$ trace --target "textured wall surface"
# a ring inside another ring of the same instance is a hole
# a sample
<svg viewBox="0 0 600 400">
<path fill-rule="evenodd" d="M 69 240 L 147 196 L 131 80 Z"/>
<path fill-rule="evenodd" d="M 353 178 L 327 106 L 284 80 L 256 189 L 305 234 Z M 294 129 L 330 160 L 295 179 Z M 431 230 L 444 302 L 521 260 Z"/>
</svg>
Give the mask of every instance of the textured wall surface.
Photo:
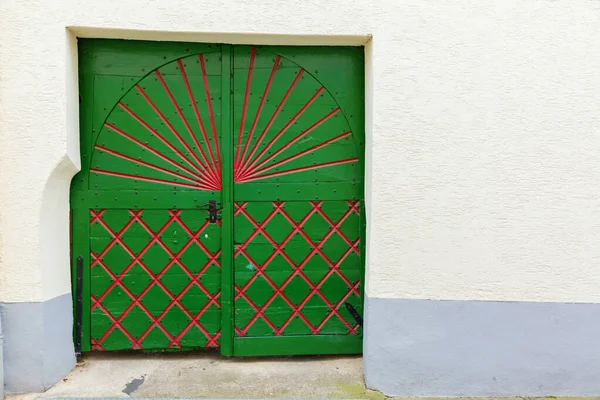
<svg viewBox="0 0 600 400">
<path fill-rule="evenodd" d="M 52 174 L 66 180 L 78 164 L 75 116 L 74 50 L 66 26 L 83 35 L 136 38 L 265 42 L 362 42 L 351 37 L 372 34 L 371 57 L 372 162 L 369 277 L 368 294 L 379 297 L 600 302 L 599 282 L 600 192 L 599 112 L 600 50 L 598 43 L 600 8 L 595 1 L 417 1 L 322 1 L 284 2 L 272 0 L 248 1 L 162 1 L 43 2 L 7 0 L 0 3 L 0 97 L 1 154 L 0 160 L 2 255 L 1 301 L 39 301 L 69 292 L 67 241 L 63 241 L 47 255 L 47 224 L 54 225 L 53 237 L 66 237 L 66 208 L 58 204 L 42 207 Z M 276 34 L 302 35 L 294 39 L 271 36 Z M 348 35 L 350 39 L 329 38 L 325 35 Z"/>
<path fill-rule="evenodd" d="M 0 5 L 0 302 L 17 303 L 50 301 L 69 292 L 68 211 L 68 181 L 78 167 L 76 49 L 74 36 L 273 44 L 363 44 L 373 35 L 367 47 L 367 70 L 369 243 L 367 294 L 375 298 L 564 302 L 600 303 L 600 184 L 600 90 L 600 6 L 593 0 L 494 1 L 490 0 L 358 0 L 354 1 L 206 0 L 57 1 L 3 0 Z"/>
</svg>

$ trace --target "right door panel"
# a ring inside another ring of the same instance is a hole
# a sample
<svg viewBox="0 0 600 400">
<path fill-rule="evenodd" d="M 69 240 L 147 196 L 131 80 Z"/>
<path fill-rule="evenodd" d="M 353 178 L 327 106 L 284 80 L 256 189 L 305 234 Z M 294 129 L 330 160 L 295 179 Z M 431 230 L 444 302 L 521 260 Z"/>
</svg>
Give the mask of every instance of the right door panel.
<svg viewBox="0 0 600 400">
<path fill-rule="evenodd" d="M 363 208 L 364 178 L 363 58 L 361 49 L 269 48 L 235 46 L 233 62 L 234 198 L 234 355 L 359 353 L 363 350 L 361 326 L 364 265 L 364 215 Z"/>
</svg>

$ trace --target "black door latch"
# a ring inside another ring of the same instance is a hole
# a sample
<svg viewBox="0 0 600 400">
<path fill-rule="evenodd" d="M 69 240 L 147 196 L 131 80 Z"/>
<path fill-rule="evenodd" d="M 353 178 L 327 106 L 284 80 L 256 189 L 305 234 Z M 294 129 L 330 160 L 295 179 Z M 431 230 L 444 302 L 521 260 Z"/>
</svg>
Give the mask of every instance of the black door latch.
<svg viewBox="0 0 600 400">
<path fill-rule="evenodd" d="M 210 223 L 216 223 L 217 219 L 217 214 L 216 201 L 214 200 L 210 200 L 208 203 L 209 218 L 208 218 Z"/>
<path fill-rule="evenodd" d="M 346 302 L 345 301 L 345 305 L 348 311 L 352 316 L 360 327 L 364 326 L 363 325 L 363 319 L 357 311 L 350 303 Z"/>
</svg>

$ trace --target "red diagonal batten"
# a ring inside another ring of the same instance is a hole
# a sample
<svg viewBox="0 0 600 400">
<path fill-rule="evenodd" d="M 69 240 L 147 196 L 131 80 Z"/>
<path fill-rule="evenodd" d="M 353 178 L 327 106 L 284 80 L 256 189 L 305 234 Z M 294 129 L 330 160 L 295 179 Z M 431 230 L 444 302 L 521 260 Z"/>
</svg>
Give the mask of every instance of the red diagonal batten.
<svg viewBox="0 0 600 400">
<path fill-rule="evenodd" d="M 342 222 L 352 213 L 359 214 L 356 203 L 349 202 L 350 207 L 348 211 L 343 215 L 337 223 L 335 223 L 322 211 L 320 206 L 315 206 L 316 211 L 323 219 L 327 221 L 332 228 L 326 237 L 329 237 L 334 232 L 338 234 L 348 244 L 349 248 L 357 254 L 360 254 L 356 243 L 353 243 L 339 228 Z M 312 201 L 313 205 L 322 204 L 322 202 L 317 203 Z"/>
<path fill-rule="evenodd" d="M 349 209 L 335 222 L 328 217 L 323 218 L 330 226 L 328 231 L 318 244 L 313 242 L 304 231 L 303 226 L 314 213 L 322 217 L 326 214 L 320 209 L 322 202 L 310 202 L 312 209 L 297 223 L 289 216 L 283 207 L 285 203 L 275 201 L 273 211 L 260 221 L 256 221 L 245 209 L 247 203 L 236 203 L 235 215 L 243 215 L 251 224 L 254 228 L 253 233 L 240 245 L 236 246 L 235 257 L 243 256 L 255 266 L 255 273 L 241 286 L 236 286 L 236 300 L 243 299 L 256 312 L 244 327 L 236 327 L 236 333 L 240 336 L 245 336 L 250 328 L 259 318 L 265 321 L 271 328 L 275 336 L 282 335 L 284 330 L 296 315 L 302 320 L 310 330 L 313 335 L 318 335 L 327 321 L 333 317 L 337 318 L 346 326 L 348 334 L 358 334 L 358 324 L 350 323 L 339 311 L 350 295 L 360 296 L 360 281 L 352 282 L 340 271 L 340 265 L 351 252 L 358 252 L 358 240 L 353 242 L 341 232 L 340 225 L 353 213 L 359 214 L 358 201 L 348 201 Z M 318 296 L 331 309 L 318 325 L 312 325 L 304 315 L 302 309 L 314 294 Z M 293 267 L 293 272 L 278 286 L 271 280 L 265 270 L 277 254 L 281 256 Z M 282 214 L 293 227 L 291 232 L 279 244 L 265 231 L 265 227 L 275 214 Z M 301 235 L 312 249 L 300 264 L 295 264 L 286 253 L 284 249 L 289 240 L 298 233 Z M 277 327 L 266 317 L 265 312 L 276 297 L 283 299 L 290 307 L 292 311 L 286 320 L 281 326 Z M 341 299 L 334 304 L 321 291 L 322 286 L 332 274 L 337 274 L 346 284 L 347 290 Z M 259 275 L 273 288 L 273 293 L 261 307 L 257 306 L 246 292 Z M 284 289 L 295 276 L 299 276 L 310 286 L 310 292 L 296 307 L 285 294 Z M 246 250 L 258 235 L 265 238 L 275 249 L 260 266 L 249 255 Z M 315 284 L 304 273 L 303 268 L 316 253 L 330 266 L 329 270 L 320 281 Z M 343 237 L 348 247 L 339 260 L 330 260 L 321 250 L 322 245 L 335 233 Z"/>
<path fill-rule="evenodd" d="M 357 328 L 352 326 L 338 313 L 339 307 L 343 304 L 343 300 L 334 306 L 320 291 L 319 289 L 334 272 L 341 278 L 350 289 L 344 299 L 353 293 L 360 297 L 360 292 L 356 289 L 360 282 L 353 284 L 339 271 L 339 267 L 351 250 L 355 250 L 358 254 L 357 247 L 358 241 L 355 243 L 350 243 L 349 247 L 336 262 L 328 259 L 320 248 L 335 231 L 339 231 L 339 227 L 353 211 L 358 214 L 358 210 L 350 203 L 350 208 L 346 212 L 336 223 L 330 223 L 330 229 L 321 240 L 319 245 L 316 245 L 302 229 L 297 230 L 311 246 L 312 250 L 298 266 L 298 271 L 301 272 L 305 264 L 311 259 L 314 254 L 319 254 L 330 267 L 329 272 L 315 285 L 302 274 L 305 279 L 311 288 L 311 290 L 304 300 L 298 305 L 297 309 L 280 328 L 284 329 L 294 316 L 306 303 L 311 298 L 313 294 L 317 294 L 332 310 L 327 319 L 334 313 L 349 329 L 352 334 Z M 311 202 L 312 208 L 312 212 L 322 215 L 320 208 L 322 202 Z M 292 224 L 296 225 L 291 217 L 280 207 L 281 214 Z M 323 323 L 314 330 L 317 332 L 321 329 Z M 332 221 L 328 217 L 327 221 Z"/>
<path fill-rule="evenodd" d="M 244 329 L 240 329 L 236 328 L 236 330 L 239 336 L 244 336 L 251 325 L 255 321 L 260 317 L 276 332 L 278 331 L 278 328 L 263 314 L 264 308 L 260 308 L 239 288 L 236 284 L 235 288 L 237 293 L 235 299 L 242 298 L 256 311 L 256 314 L 250 322 L 246 326 Z"/>
<path fill-rule="evenodd" d="M 110 319 L 112 317 L 107 314 L 107 310 L 102 306 L 102 301 L 111 290 L 117 285 L 130 297 L 132 301 L 128 307 L 124 310 L 119 318 L 113 321 L 113 325 L 106 330 L 102 337 L 97 340 L 97 344 L 101 344 L 115 328 L 119 328 L 132 342 L 131 349 L 138 349 L 142 348 L 140 339 L 132 339 L 131 335 L 126 331 L 121 322 L 135 306 L 141 308 L 152 321 L 156 322 L 155 318 L 140 301 L 140 300 L 150 289 L 156 282 L 156 277 L 150 273 L 151 283 L 141 292 L 139 296 L 135 296 L 122 282 L 121 280 L 133 265 L 138 264 L 148 273 L 148 269 L 141 260 L 142 255 L 146 252 L 157 238 L 154 235 L 153 238 L 142 250 L 137 256 L 123 243 L 121 236 L 127 231 L 143 211 L 130 211 L 132 218 L 122 230 L 117 234 L 112 230 L 102 218 L 97 216 L 92 209 L 92 215 L 96 216 L 95 221 L 98 223 L 111 235 L 113 239 L 101 254 L 102 256 L 116 244 L 119 244 L 133 259 L 123 272 L 118 277 L 113 274 L 109 267 L 102 262 L 102 257 L 92 255 L 94 262 L 102 267 L 110 276 L 113 282 L 95 302 L 91 310 L 99 306 Z M 168 337 L 172 337 L 159 322 L 157 327 Z M 172 216 L 163 227 L 158 232 L 163 232 L 173 220 Z M 165 271 L 172 265 L 169 262 L 163 271 Z"/>
<path fill-rule="evenodd" d="M 90 224 L 100 224 L 112 239 L 105 248 L 98 254 L 90 253 L 93 260 L 91 266 L 103 268 L 113 281 L 106 290 L 98 297 L 92 296 L 92 310 L 97 308 L 108 317 L 112 324 L 101 337 L 92 339 L 92 349 L 100 351 L 104 349 L 103 343 L 113 330 L 118 329 L 130 340 L 132 349 L 143 349 L 142 341 L 154 328 L 158 328 L 170 341 L 169 347 L 181 347 L 180 341 L 190 329 L 195 326 L 204 334 L 207 339 L 206 347 L 217 347 L 220 331 L 212 335 L 205 329 L 199 321 L 200 317 L 213 305 L 219 307 L 220 290 L 213 295 L 201 283 L 201 277 L 212 264 L 220 267 L 218 259 L 220 255 L 220 250 L 213 255 L 198 239 L 209 223 L 204 223 L 195 233 L 190 230 L 181 218 L 182 210 L 165 210 L 170 216 L 159 230 L 155 232 L 146 224 L 142 217 L 144 210 L 129 210 L 131 218 L 119 232 L 115 232 L 103 219 L 105 210 L 97 211 L 91 210 Z M 142 310 L 152 322 L 150 326 L 140 335 L 135 337 L 123 327 L 122 321 L 135 306 Z M 141 300 L 151 288 L 157 286 L 170 297 L 170 302 L 159 316 L 155 317 L 143 304 Z M 133 259 L 119 275 L 114 274 L 101 258 L 115 245 L 122 247 Z M 188 275 L 190 282 L 176 295 L 170 292 L 161 282 L 161 278 L 175 263 Z M 154 244 L 160 245 L 170 257 L 169 263 L 157 274 L 153 274 L 142 260 L 143 255 Z M 173 253 L 161 240 L 161 235 L 175 221 L 188 235 L 189 239 L 177 253 Z M 150 278 L 150 282 L 136 297 L 132 292 L 121 280 L 135 264 L 140 266 Z M 150 235 L 151 239 L 137 255 L 123 242 L 122 237 L 134 224 L 140 226 Z M 118 318 L 114 317 L 103 304 L 106 297 L 118 285 L 127 295 L 131 301 Z M 191 246 L 197 246 L 210 258 L 197 274 L 192 274 L 179 258 Z M 209 300 L 196 315 L 191 314 L 183 305 L 180 300 L 192 286 L 197 286 L 205 293 Z M 170 332 L 161 324 L 161 320 L 172 307 L 179 307 L 191 321 L 179 332 Z"/>
<path fill-rule="evenodd" d="M 213 339 L 205 329 L 196 322 L 196 317 L 192 316 L 179 301 L 179 300 L 192 285 L 188 285 L 177 297 L 173 296 L 170 292 L 158 279 L 170 266 L 176 262 L 188 275 L 192 280 L 211 300 L 211 302 L 215 300 L 202 284 L 198 281 L 200 274 L 196 277 L 185 266 L 179 259 L 180 255 L 194 242 L 200 246 L 210 257 L 209 261 L 204 267 L 202 272 L 206 270 L 216 260 L 217 255 L 211 256 L 206 247 L 197 240 L 197 236 L 201 234 L 204 229 L 209 223 L 205 222 L 198 232 L 191 235 L 190 239 L 177 254 L 172 253 L 171 251 L 161 240 L 156 241 L 171 257 L 171 261 L 158 276 L 155 282 L 171 299 L 171 302 L 148 329 L 140 336 L 140 341 L 152 330 L 154 326 L 160 326 L 159 321 L 173 306 L 177 305 L 190 319 L 192 324 L 196 325 L 209 340 L 209 343 L 212 343 Z M 146 223 L 138 217 L 134 217 L 146 230 L 151 235 L 155 235 Z M 183 228 L 183 223 L 179 218 L 179 212 L 176 213 L 169 211 L 172 220 L 178 221 Z M 169 347 L 180 347 L 180 342 L 170 336 L 171 340 Z M 191 233 L 188 228 L 184 228 L 187 232 Z M 146 271 L 150 274 L 152 272 Z"/>
<path fill-rule="evenodd" d="M 97 343 L 97 340 L 92 338 L 91 341 L 91 347 L 92 351 L 103 351 L 105 350 L 101 345 Z"/>
<path fill-rule="evenodd" d="M 244 210 L 243 205 L 237 208 L 236 214 L 243 214 L 255 227 L 255 232 L 245 241 L 243 245 L 238 247 L 236 255 L 242 254 L 254 265 L 258 264 L 245 252 L 244 247 L 248 246 L 257 234 L 263 234 L 267 239 L 275 248 L 275 250 L 260 267 L 257 267 L 257 271 L 246 283 L 242 288 L 238 288 L 239 296 L 244 297 L 255 311 L 258 312 L 254 316 L 241 331 L 244 336 L 250 327 L 260 316 L 270 325 L 272 325 L 264 314 L 265 310 L 276 297 L 280 296 L 294 311 L 293 315 L 298 315 L 314 334 L 316 330 L 305 317 L 283 292 L 283 290 L 299 270 L 282 249 L 287 243 L 308 219 L 312 214 L 312 212 L 308 213 L 289 235 L 284 239 L 280 245 L 276 244 L 264 230 L 264 226 L 268 223 L 273 216 L 281 211 L 284 203 L 275 204 L 273 212 L 259 224 Z M 281 286 L 278 287 L 265 275 L 264 270 L 271 261 L 278 253 L 283 257 L 295 268 L 295 272 L 288 277 Z M 254 306 L 243 293 L 259 275 L 266 279 L 274 289 L 273 295 L 267 300 L 263 306 L 259 308 Z M 274 328 L 275 335 L 281 335 L 284 328 Z"/>
</svg>

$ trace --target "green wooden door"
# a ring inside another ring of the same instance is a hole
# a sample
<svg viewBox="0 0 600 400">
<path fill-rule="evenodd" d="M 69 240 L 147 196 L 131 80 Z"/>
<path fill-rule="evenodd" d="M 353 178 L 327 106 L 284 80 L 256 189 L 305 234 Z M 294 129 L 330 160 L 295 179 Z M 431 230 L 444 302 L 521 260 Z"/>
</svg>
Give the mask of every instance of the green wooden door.
<svg viewBox="0 0 600 400">
<path fill-rule="evenodd" d="M 358 353 L 361 349 L 362 282 L 364 274 L 363 156 L 364 152 L 363 83 L 363 61 L 361 48 L 250 47 L 221 45 L 87 40 L 80 43 L 81 140 L 82 170 L 73 180 L 71 194 L 74 272 L 78 256 L 83 260 L 83 287 L 76 297 L 82 304 L 82 350 L 185 349 L 220 347 L 223 355 Z"/>
<path fill-rule="evenodd" d="M 356 134 L 348 120 L 361 116 L 361 111 L 345 116 L 333 94 L 349 95 L 347 84 L 357 85 L 352 79 L 338 79 L 348 74 L 355 79 L 356 67 L 348 51 L 321 49 L 270 49 L 239 46 L 234 49 L 233 111 L 235 152 L 234 163 L 234 196 L 235 354 L 306 354 L 361 351 L 360 326 L 345 307 L 347 302 L 362 315 L 361 279 L 362 275 L 361 242 L 362 156 L 362 126 Z M 343 81 L 328 88 L 319 78 L 328 76 Z"/>
</svg>

